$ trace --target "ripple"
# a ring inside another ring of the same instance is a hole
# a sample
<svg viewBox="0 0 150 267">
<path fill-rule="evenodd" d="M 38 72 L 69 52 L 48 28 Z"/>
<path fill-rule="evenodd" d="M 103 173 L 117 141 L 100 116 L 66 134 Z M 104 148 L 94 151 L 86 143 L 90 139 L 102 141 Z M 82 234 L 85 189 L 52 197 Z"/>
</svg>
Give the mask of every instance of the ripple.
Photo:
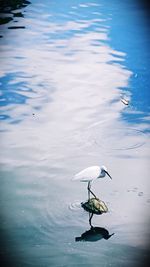
<svg viewBox="0 0 150 267">
<path fill-rule="evenodd" d="M 93 125 L 95 126 L 88 127 L 88 130 L 83 137 L 85 141 L 86 138 L 88 142 L 88 144 L 94 145 L 98 147 L 100 147 L 106 151 L 124 150 L 128 150 L 137 149 L 144 145 L 146 142 L 146 137 L 145 133 L 141 130 L 133 128 L 125 127 L 115 127 L 111 124 L 109 124 L 105 125 L 105 122 L 101 122 L 98 124 Z"/>
<path fill-rule="evenodd" d="M 69 209 L 73 211 L 77 211 L 81 209 L 81 202 L 77 201 L 78 202 L 70 203 L 69 208 Z"/>
<path fill-rule="evenodd" d="M 142 191 L 138 193 L 138 196 L 143 196 L 143 192 Z"/>
</svg>

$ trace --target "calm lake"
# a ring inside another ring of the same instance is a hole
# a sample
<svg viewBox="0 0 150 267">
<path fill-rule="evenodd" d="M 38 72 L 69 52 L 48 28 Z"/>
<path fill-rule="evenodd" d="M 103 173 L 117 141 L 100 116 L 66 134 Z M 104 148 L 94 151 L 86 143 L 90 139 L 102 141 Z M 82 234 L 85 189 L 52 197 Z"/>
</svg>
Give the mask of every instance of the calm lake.
<svg viewBox="0 0 150 267">
<path fill-rule="evenodd" d="M 49 0 L 42 1 L 38 0 L 24 1 L 0 1 L 0 63 L 1 110 L 0 117 L 0 216 L 1 250 L 2 266 L 32 267 L 127 267 L 142 266 L 149 254 L 150 227 L 149 229 L 150 213 L 149 167 L 150 151 L 149 141 L 150 133 L 149 126 L 150 112 L 149 108 L 150 92 L 150 64 L 149 49 L 150 45 L 149 20 L 145 5 L 141 1 L 131 0 L 122 1 L 116 0 L 69 0 L 65 1 Z M 97 196 L 106 203 L 109 211 L 105 214 L 92 216 L 92 225 L 107 230 L 110 234 L 115 233 L 107 241 L 102 234 L 98 241 L 76 242 L 77 238 L 90 229 L 88 213 L 81 207 L 80 203 L 87 200 L 87 184 L 71 180 L 75 174 L 85 168 L 94 165 L 105 165 L 112 177 L 95 181 L 92 185 L 92 189 Z M 121 99 L 128 100 L 128 105 L 123 103 Z"/>
</svg>

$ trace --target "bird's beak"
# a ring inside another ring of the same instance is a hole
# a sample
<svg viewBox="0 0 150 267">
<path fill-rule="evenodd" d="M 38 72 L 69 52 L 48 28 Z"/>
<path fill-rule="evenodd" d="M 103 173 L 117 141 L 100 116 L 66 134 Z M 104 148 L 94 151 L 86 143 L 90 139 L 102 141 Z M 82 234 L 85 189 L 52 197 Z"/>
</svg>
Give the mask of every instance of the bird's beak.
<svg viewBox="0 0 150 267">
<path fill-rule="evenodd" d="M 112 178 L 108 172 L 106 170 L 105 172 L 110 178 L 111 180 Z"/>
</svg>

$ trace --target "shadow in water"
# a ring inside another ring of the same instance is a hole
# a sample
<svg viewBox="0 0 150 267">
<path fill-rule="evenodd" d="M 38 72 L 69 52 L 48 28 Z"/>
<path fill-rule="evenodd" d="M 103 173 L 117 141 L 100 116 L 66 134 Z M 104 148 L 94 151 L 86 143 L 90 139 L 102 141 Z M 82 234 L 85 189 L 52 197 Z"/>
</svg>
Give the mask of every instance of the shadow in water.
<svg viewBox="0 0 150 267">
<path fill-rule="evenodd" d="M 23 13 L 19 10 L 22 8 L 25 8 L 27 5 L 32 4 L 29 1 L 25 0 L 4 0 L 0 1 L 0 25 L 6 24 L 13 20 L 13 19 L 21 17 L 24 17 Z M 18 26 L 14 27 L 17 28 L 17 27 Z"/>
<path fill-rule="evenodd" d="M 91 215 L 89 212 L 89 223 L 91 227 L 91 228 L 83 233 L 82 233 L 80 237 L 75 237 L 75 241 L 77 242 L 80 241 L 84 241 L 93 242 L 103 239 L 108 240 L 113 234 L 114 236 L 114 233 L 110 234 L 109 235 L 109 231 L 107 229 L 100 227 L 96 227 L 92 226 L 91 221 L 93 216 L 93 212 Z"/>
<path fill-rule="evenodd" d="M 4 12 L 8 13 L 14 10 L 26 7 L 29 3 L 30 5 L 30 2 L 26 0 L 1 0 L 0 3 L 0 12 Z"/>
<path fill-rule="evenodd" d="M 84 241 L 93 242 L 103 239 L 108 240 L 113 234 L 114 236 L 114 233 L 110 234 L 109 233 L 107 229 L 100 227 L 94 227 L 92 226 L 90 230 L 85 231 L 80 237 L 76 237 L 75 240 L 76 242 L 80 241 Z"/>
</svg>

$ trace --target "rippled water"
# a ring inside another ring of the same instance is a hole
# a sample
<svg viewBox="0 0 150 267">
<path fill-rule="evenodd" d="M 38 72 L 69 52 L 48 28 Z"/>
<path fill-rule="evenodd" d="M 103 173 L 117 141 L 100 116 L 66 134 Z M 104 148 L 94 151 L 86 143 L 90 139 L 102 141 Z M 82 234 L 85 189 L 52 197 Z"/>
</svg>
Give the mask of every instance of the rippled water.
<svg viewBox="0 0 150 267">
<path fill-rule="evenodd" d="M 148 254 L 150 197 L 149 192 L 149 103 L 149 86 L 150 82 L 149 73 L 149 37 L 148 33 L 149 25 L 144 6 L 139 4 L 135 1 L 110 1 L 96 0 L 88 1 L 84 0 L 58 1 L 46 1 L 32 0 L 31 2 L 25 1 L 17 1 L 9 6 L 5 4 L 1 5 L 0 61 L 1 93 L 0 137 L 1 143 L 1 197 L 0 208 L 1 224 L 0 229 L 2 237 L 1 244 L 1 255 L 4 262 L 15 262 L 15 266 L 51 266 L 55 267 L 86 266 L 137 266 L 140 261 L 146 259 Z M 116 233 L 108 240 L 102 239 L 96 242 L 75 242 L 75 238 L 90 229 L 87 213 L 80 207 L 80 203 L 87 199 L 86 185 L 71 180 L 75 173 L 91 165 L 106 165 L 113 179 L 105 179 L 94 183 L 92 188 L 96 195 L 106 202 L 109 212 L 100 216 L 93 216 L 92 225 L 107 229 L 110 233 Z M 121 98 L 129 99 L 129 105 L 125 105 L 121 102 Z"/>
</svg>

